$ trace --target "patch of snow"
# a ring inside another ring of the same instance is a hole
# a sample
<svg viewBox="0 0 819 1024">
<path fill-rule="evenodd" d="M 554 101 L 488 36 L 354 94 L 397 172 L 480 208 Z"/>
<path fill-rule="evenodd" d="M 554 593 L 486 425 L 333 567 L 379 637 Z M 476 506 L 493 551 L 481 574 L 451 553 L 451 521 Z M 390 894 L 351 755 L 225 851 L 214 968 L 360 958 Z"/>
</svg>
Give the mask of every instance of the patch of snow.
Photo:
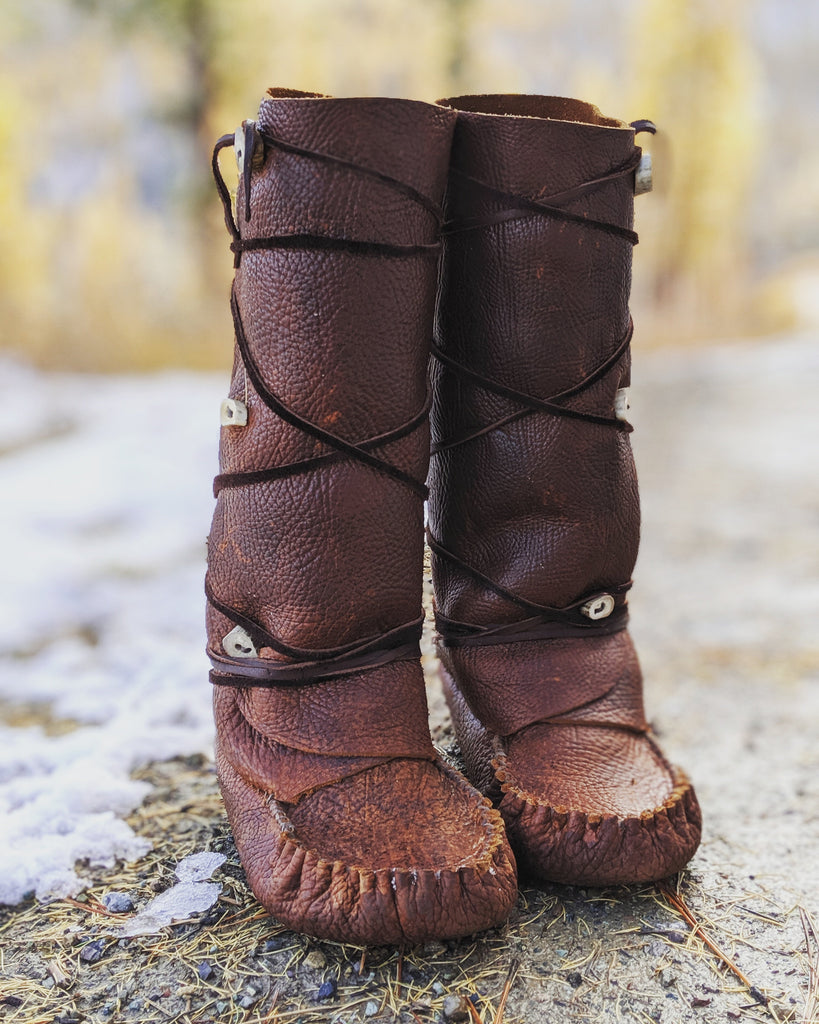
<svg viewBox="0 0 819 1024">
<path fill-rule="evenodd" d="M 76 863 L 106 864 L 143 855 L 148 847 L 121 819 L 143 801 L 149 786 L 130 777 L 131 771 L 151 760 L 212 751 L 211 695 L 203 649 L 205 541 L 213 506 L 209 482 L 216 471 L 219 405 L 227 380 L 215 375 L 172 373 L 143 377 L 43 374 L 8 360 L 0 372 L 0 479 L 5 499 L 0 506 L 0 547 L 4 584 L 0 597 L 0 706 L 46 705 L 51 719 L 73 723 L 73 731 L 51 737 L 39 726 L 16 728 L 0 724 L 0 903 L 15 903 L 32 891 L 42 900 L 78 893 L 84 885 L 74 868 Z"/>
<path fill-rule="evenodd" d="M 187 856 L 177 864 L 174 872 L 179 881 L 184 883 L 208 881 L 212 875 L 226 860 L 226 856 L 216 852 L 205 851 Z"/>
<path fill-rule="evenodd" d="M 220 884 L 208 882 L 211 876 L 227 859 L 223 854 L 205 851 L 187 856 L 177 864 L 174 873 L 180 881 L 153 899 L 123 926 L 116 929 L 115 934 L 121 937 L 130 937 L 155 933 L 167 925 L 188 919 L 195 914 L 208 910 L 217 900 L 222 888 Z"/>
<path fill-rule="evenodd" d="M 220 884 L 208 882 L 180 882 L 157 896 L 125 925 L 116 930 L 115 934 L 120 937 L 131 937 L 141 935 L 153 934 L 170 924 L 190 919 L 193 915 L 210 909 L 219 897 L 222 888 Z"/>
</svg>

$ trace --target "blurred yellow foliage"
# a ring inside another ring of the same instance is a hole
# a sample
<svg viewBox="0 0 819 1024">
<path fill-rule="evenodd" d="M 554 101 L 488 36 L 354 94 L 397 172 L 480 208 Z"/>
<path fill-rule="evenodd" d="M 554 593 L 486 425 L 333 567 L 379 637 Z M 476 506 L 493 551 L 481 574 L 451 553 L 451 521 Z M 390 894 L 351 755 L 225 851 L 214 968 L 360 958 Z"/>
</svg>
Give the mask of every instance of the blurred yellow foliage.
<svg viewBox="0 0 819 1024">
<path fill-rule="evenodd" d="M 263 0 L 55 0 L 26 4 L 0 0 L 0 176 L 0 319 L 3 345 L 43 364 L 91 369 L 226 365 L 230 357 L 230 327 L 226 298 L 232 268 L 218 202 L 208 175 L 212 141 L 253 113 L 265 88 L 273 84 L 339 95 L 400 95 L 429 100 L 463 92 L 538 92 L 579 96 L 626 120 L 646 116 L 661 125 L 661 136 L 639 138 L 654 153 L 659 189 L 636 205 L 642 243 L 637 252 L 634 299 L 642 324 L 638 336 L 659 342 L 715 334 L 737 334 L 783 326 L 793 312 L 786 287 L 761 288 L 760 232 L 751 215 L 770 172 L 770 102 L 765 105 L 766 76 L 752 17 L 776 1 L 626 0 L 620 5 L 536 0 L 304 0 L 292 5 Z M 780 220 L 800 229 L 799 247 L 817 236 L 817 212 L 810 230 L 789 213 L 793 205 L 777 193 Z M 810 182 L 819 160 L 816 141 L 810 155 L 791 171 L 792 181 Z M 782 237 L 780 266 L 795 254 L 793 239 Z"/>
</svg>

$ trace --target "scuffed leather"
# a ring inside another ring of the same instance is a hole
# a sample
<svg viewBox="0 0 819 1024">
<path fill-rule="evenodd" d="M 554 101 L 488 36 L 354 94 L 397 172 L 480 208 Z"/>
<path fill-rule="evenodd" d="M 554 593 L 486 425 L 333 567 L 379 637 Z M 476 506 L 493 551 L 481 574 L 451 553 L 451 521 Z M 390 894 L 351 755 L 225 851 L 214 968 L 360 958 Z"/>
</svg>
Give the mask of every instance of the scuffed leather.
<svg viewBox="0 0 819 1024">
<path fill-rule="evenodd" d="M 626 631 L 604 636 L 440 649 L 450 704 L 471 780 L 498 804 L 522 869 L 550 880 L 588 884 L 638 881 L 665 876 L 685 865 L 699 843 L 701 814 L 686 777 L 666 762 L 646 730 L 639 663 Z M 435 455 L 430 466 L 430 533 L 460 560 L 526 600 L 559 608 L 630 580 L 639 542 L 639 498 L 629 436 L 615 427 L 536 412 Z M 448 357 L 508 387 L 545 399 L 579 383 L 605 361 L 628 332 L 632 247 L 628 239 L 583 225 L 537 214 L 446 236 L 436 323 L 436 341 Z M 528 199 L 544 199 L 625 165 L 635 152 L 633 129 L 578 101 L 544 97 L 474 96 L 440 102 L 459 111 L 446 204 L 447 219 L 456 225 L 500 211 L 504 201 L 470 186 L 464 175 Z M 444 445 L 521 408 L 440 366 L 436 367 L 432 440 Z M 432 558 L 436 605 L 447 618 L 485 626 L 522 620 L 526 613 L 443 558 Z M 573 214 L 630 229 L 633 221 L 633 179 L 612 180 L 563 204 Z M 595 384 L 571 399 L 572 409 L 612 417 L 616 391 L 630 383 L 630 357 L 627 350 Z"/>
<path fill-rule="evenodd" d="M 218 775 L 236 842 L 253 891 L 270 912 L 292 928 L 339 941 L 382 943 L 459 936 L 502 922 L 515 898 L 516 872 L 499 814 L 470 786 L 439 762 L 430 740 L 422 672 L 418 656 L 307 685 L 276 689 L 214 687 Z M 220 489 L 209 540 L 209 583 L 216 598 L 293 647 L 309 650 L 331 648 L 392 630 L 421 614 L 423 511 L 421 498 L 403 483 L 345 457 L 291 477 Z M 405 257 L 305 247 L 244 252 L 236 272 L 235 292 L 247 342 L 267 386 L 294 412 L 352 443 L 378 436 L 410 420 L 424 408 L 436 278 L 436 254 Z M 434 215 L 406 195 L 356 171 L 268 146 L 261 166 L 252 171 L 249 222 L 241 182 L 236 207 L 241 239 L 297 233 L 406 245 L 434 243 L 439 228 Z M 287 143 L 342 158 L 392 176 L 439 203 L 445 182 L 454 114 L 429 104 L 387 99 L 337 100 L 275 89 L 262 103 L 257 124 Z M 275 415 L 258 396 L 237 351 L 229 394 L 248 405 L 247 426 L 221 429 L 221 474 L 263 470 L 326 454 L 327 447 Z M 430 435 L 427 424 L 378 450 L 378 455 L 422 481 L 427 473 Z M 207 613 L 209 649 L 216 650 L 235 623 L 211 605 Z M 260 659 L 288 660 L 270 647 L 262 647 Z"/>
</svg>

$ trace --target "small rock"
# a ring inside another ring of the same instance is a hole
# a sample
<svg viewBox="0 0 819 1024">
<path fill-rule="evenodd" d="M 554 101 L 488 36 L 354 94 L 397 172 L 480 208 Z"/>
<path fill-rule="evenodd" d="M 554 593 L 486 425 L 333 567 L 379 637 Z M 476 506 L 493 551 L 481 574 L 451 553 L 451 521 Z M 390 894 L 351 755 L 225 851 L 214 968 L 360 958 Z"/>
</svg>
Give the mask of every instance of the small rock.
<svg viewBox="0 0 819 1024">
<path fill-rule="evenodd" d="M 142 1001 L 139 999 L 135 999 L 128 1003 L 127 1008 L 132 1011 L 137 1011 L 142 1009 Z"/>
<path fill-rule="evenodd" d="M 436 981 L 432 983 L 432 990 L 435 996 L 441 997 L 446 991 L 443 985 L 440 982 Z"/>
<path fill-rule="evenodd" d="M 107 910 L 112 913 L 128 913 L 134 910 L 134 903 L 130 896 L 126 893 L 118 891 L 112 891 L 104 895 L 102 901 Z"/>
<path fill-rule="evenodd" d="M 659 980 L 664 988 L 668 988 L 675 983 L 676 977 L 669 968 L 665 967 L 659 973 Z"/>
<path fill-rule="evenodd" d="M 692 1008 L 700 1008 L 710 1006 L 712 1001 L 710 998 L 694 997 L 691 1002 Z"/>
<path fill-rule="evenodd" d="M 0 1002 L 0 1004 L 9 1006 L 13 1008 L 19 1008 L 23 1003 L 23 998 L 12 995 L 4 996 Z"/>
<path fill-rule="evenodd" d="M 263 950 L 266 953 L 278 951 L 287 945 L 287 938 L 280 936 L 274 937 L 268 940 L 264 943 Z"/>
<path fill-rule="evenodd" d="M 319 988 L 315 997 L 316 1001 L 321 1001 L 331 999 L 335 997 L 337 993 L 337 983 L 334 978 L 324 982 Z"/>
<path fill-rule="evenodd" d="M 105 943 L 103 939 L 99 939 L 86 944 L 80 952 L 80 959 L 85 962 L 90 963 L 94 963 L 100 960 L 103 954 Z"/>
<path fill-rule="evenodd" d="M 217 1001 L 215 1005 L 218 1014 L 223 1014 L 228 1006 L 227 1002 L 223 1001 Z"/>
<path fill-rule="evenodd" d="M 462 996 L 451 994 L 444 1001 L 442 1010 L 444 1021 L 461 1022 L 469 1020 L 470 1016 L 468 1001 Z"/>
<path fill-rule="evenodd" d="M 246 1009 L 252 1008 L 259 999 L 263 993 L 263 989 L 252 984 L 247 986 L 243 991 L 233 998 L 239 1003 L 241 1008 Z"/>
<path fill-rule="evenodd" d="M 304 960 L 305 965 L 315 970 L 321 970 L 327 966 L 327 961 L 325 955 L 319 950 L 311 950 L 306 956 Z"/>
<path fill-rule="evenodd" d="M 376 1001 L 371 1000 L 366 1003 L 364 1010 L 365 1017 L 372 1017 L 376 1016 L 379 1012 L 379 1005 Z"/>
<path fill-rule="evenodd" d="M 583 980 L 582 976 L 577 972 L 573 972 L 568 974 L 566 978 L 567 982 L 574 988 L 578 988 L 582 984 Z"/>
<path fill-rule="evenodd" d="M 204 961 L 198 965 L 197 970 L 198 975 L 201 980 L 205 981 L 209 979 L 213 976 L 213 969 L 207 961 Z"/>
</svg>

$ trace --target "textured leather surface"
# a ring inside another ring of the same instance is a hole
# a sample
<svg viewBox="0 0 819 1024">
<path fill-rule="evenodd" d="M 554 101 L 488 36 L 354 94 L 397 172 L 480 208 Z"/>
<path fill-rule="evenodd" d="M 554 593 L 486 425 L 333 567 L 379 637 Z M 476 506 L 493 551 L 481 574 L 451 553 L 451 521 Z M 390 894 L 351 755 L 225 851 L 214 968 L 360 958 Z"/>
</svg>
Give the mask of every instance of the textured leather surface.
<svg viewBox="0 0 819 1024">
<path fill-rule="evenodd" d="M 340 941 L 380 943 L 457 936 L 503 921 L 515 896 L 515 869 L 500 817 L 478 793 L 438 761 L 430 740 L 423 679 L 417 650 L 414 656 L 299 687 L 214 687 L 220 782 L 240 854 L 254 892 L 275 916 L 292 927 Z M 423 502 L 411 486 L 353 458 L 344 457 L 276 479 L 221 488 L 209 540 L 208 586 L 218 601 L 293 648 L 317 651 L 388 632 L 421 615 Z M 375 249 L 318 249 L 309 243 L 242 252 L 233 289 L 245 339 L 266 387 L 299 416 L 355 445 L 395 429 L 422 412 L 427 395 L 427 366 L 436 288 L 436 252 L 390 257 Z M 337 162 L 348 161 L 399 181 L 439 204 L 446 178 L 454 114 L 439 107 L 410 101 L 375 99 L 336 100 L 277 90 L 260 105 L 258 128 L 289 145 L 339 158 L 325 161 L 266 143 L 263 163 L 252 171 L 249 222 L 241 183 L 235 208 L 241 240 L 296 234 L 396 245 L 435 243 L 440 225 L 424 204 L 387 183 Z M 331 449 L 277 415 L 261 400 L 237 351 L 229 395 L 248 406 L 247 425 L 221 429 L 220 474 L 260 471 L 326 455 Z M 422 482 L 430 455 L 427 423 L 405 436 L 371 451 Z M 229 614 L 208 606 L 208 648 L 222 655 L 222 640 L 235 625 Z M 260 661 L 289 661 L 285 655 L 264 645 L 258 652 Z"/>
<path fill-rule="evenodd" d="M 470 179 L 529 200 L 546 200 L 627 165 L 634 156 L 634 130 L 585 104 L 553 97 L 461 97 L 443 102 L 459 111 L 445 211 L 453 230 L 446 236 L 436 323 L 437 344 L 455 362 L 519 392 L 546 399 L 578 384 L 605 362 L 628 332 L 632 246 L 627 236 L 574 221 L 536 214 L 489 224 L 506 200 Z M 454 718 L 473 782 L 500 804 L 519 862 L 528 872 L 559 881 L 598 884 L 659 878 L 683 866 L 699 844 L 700 820 L 695 796 L 682 774 L 666 763 L 645 730 L 640 667 L 626 631 L 607 636 L 440 648 Z M 476 571 L 527 601 L 559 608 L 630 580 L 639 542 L 639 498 L 628 432 L 613 426 L 533 411 L 462 443 L 456 441 L 520 410 L 513 399 L 493 394 L 440 363 L 435 374 L 433 441 L 439 448 L 430 469 L 429 527 L 435 540 Z M 527 612 L 450 561 L 433 558 L 436 605 L 446 618 L 486 626 L 523 620 Z M 624 175 L 558 203 L 573 216 L 628 231 L 633 219 L 633 175 Z M 596 382 L 566 402 L 573 410 L 613 419 L 616 391 L 629 385 L 630 359 L 627 349 Z"/>
</svg>

